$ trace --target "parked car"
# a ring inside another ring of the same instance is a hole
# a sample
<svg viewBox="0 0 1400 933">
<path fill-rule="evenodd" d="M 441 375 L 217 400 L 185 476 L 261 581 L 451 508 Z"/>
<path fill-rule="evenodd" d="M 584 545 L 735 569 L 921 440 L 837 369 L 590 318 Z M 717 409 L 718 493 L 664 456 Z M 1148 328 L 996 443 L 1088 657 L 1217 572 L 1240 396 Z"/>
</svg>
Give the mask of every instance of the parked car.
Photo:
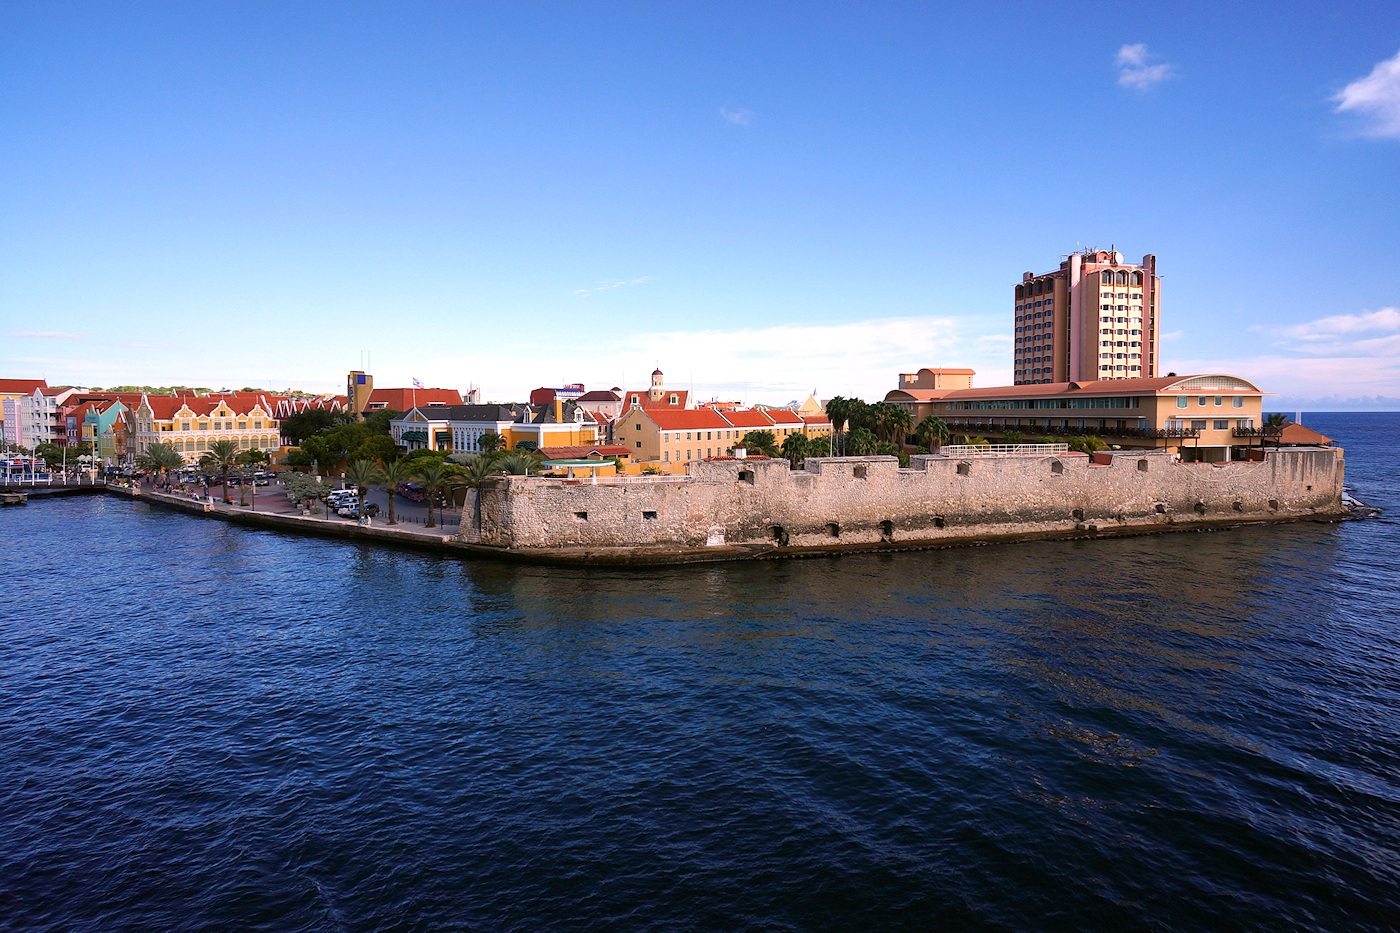
<svg viewBox="0 0 1400 933">
<path fill-rule="evenodd" d="M 351 499 L 358 500 L 358 495 L 357 491 L 350 489 L 334 490 L 325 497 L 327 502 L 334 506 L 338 506 Z"/>
<path fill-rule="evenodd" d="M 349 518 L 358 518 L 360 513 L 358 501 L 343 505 L 336 509 L 336 514 L 342 517 Z"/>
</svg>

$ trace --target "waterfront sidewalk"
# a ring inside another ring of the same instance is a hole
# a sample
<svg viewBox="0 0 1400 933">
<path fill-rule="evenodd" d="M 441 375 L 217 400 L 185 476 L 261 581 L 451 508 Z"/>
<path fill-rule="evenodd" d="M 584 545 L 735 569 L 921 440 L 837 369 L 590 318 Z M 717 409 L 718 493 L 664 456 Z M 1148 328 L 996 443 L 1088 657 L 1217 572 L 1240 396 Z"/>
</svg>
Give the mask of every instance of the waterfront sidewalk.
<svg viewBox="0 0 1400 933">
<path fill-rule="evenodd" d="M 420 543 L 441 544 L 456 537 L 458 515 L 450 510 L 445 516 L 452 521 L 425 528 L 426 510 L 424 506 L 408 503 L 417 508 L 404 510 L 396 498 L 396 511 L 404 519 L 392 525 L 387 522 L 387 504 L 381 504 L 381 514 L 364 525 L 354 519 L 343 518 L 322 506 L 306 512 L 292 503 L 283 486 L 277 484 L 245 490 L 246 505 L 241 505 L 237 487 L 229 486 L 231 504 L 222 499 L 222 486 L 209 487 L 210 496 L 155 489 L 151 483 L 145 483 L 138 489 L 132 488 L 132 494 L 184 510 L 249 524 L 266 524 L 286 528 L 292 526 L 313 534 L 365 535 L 383 540 L 398 539 Z"/>
</svg>

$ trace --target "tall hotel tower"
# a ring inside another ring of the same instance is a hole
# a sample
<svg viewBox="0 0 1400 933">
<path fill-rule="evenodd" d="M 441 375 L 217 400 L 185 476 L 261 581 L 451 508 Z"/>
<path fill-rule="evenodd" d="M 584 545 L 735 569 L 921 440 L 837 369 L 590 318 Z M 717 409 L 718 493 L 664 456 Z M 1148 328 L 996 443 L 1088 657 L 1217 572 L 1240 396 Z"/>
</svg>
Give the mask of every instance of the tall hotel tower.
<svg viewBox="0 0 1400 933">
<path fill-rule="evenodd" d="M 1125 264 L 1121 252 L 1086 249 L 1069 255 L 1056 271 L 1038 275 L 1026 271 L 1015 289 L 1015 384 L 1041 384 L 1149 377 L 1158 375 L 1161 286 L 1154 255 L 1145 255 L 1140 265 Z"/>
</svg>

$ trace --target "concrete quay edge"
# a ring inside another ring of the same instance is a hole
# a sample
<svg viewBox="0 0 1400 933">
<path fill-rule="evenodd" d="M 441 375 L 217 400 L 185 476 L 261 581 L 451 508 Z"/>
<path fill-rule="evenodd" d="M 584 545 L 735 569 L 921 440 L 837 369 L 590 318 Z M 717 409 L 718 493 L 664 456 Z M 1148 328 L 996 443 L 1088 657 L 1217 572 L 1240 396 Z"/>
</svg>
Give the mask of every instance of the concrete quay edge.
<svg viewBox="0 0 1400 933">
<path fill-rule="evenodd" d="M 1076 524 L 1063 527 L 1012 530 L 970 529 L 966 535 L 955 532 L 936 538 L 874 543 L 852 543 L 815 546 L 763 544 L 739 544 L 704 547 L 613 547 L 507 548 L 462 542 L 453 534 L 435 534 L 398 527 L 368 526 L 320 518 L 250 511 L 216 502 L 210 509 L 205 501 L 111 486 L 106 492 L 196 516 L 250 526 L 305 535 L 375 543 L 440 553 L 550 566 L 646 567 L 756 560 L 828 557 L 840 555 L 921 551 L 1033 541 L 1098 539 L 1196 531 L 1215 531 L 1244 526 L 1301 522 L 1333 523 L 1352 517 L 1345 510 L 1251 517 L 1180 517 L 1153 523 Z"/>
</svg>

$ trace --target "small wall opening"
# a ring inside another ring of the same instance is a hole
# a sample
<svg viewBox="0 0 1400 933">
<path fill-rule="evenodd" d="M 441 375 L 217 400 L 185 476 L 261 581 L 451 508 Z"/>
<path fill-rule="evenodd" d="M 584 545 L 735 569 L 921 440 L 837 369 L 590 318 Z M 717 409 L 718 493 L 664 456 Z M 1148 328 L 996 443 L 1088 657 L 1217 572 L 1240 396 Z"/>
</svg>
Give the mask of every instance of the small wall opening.
<svg viewBox="0 0 1400 933">
<path fill-rule="evenodd" d="M 1141 472 L 1148 472 L 1149 468 L 1149 461 L 1146 459 L 1139 459 L 1137 462 L 1137 470 Z"/>
<path fill-rule="evenodd" d="M 1313 486 L 1310 484 L 1306 486 L 1306 490 L 1310 493 L 1313 489 Z"/>
<path fill-rule="evenodd" d="M 1076 521 L 1081 523 L 1084 519 L 1084 511 L 1077 508 L 1072 511 L 1072 518 Z"/>
<path fill-rule="evenodd" d="M 787 546 L 789 542 L 789 535 L 781 525 L 775 525 L 770 527 L 769 533 L 772 541 L 779 546 Z"/>
<path fill-rule="evenodd" d="M 1063 473 L 1063 462 L 1056 460 L 1051 463 L 1051 470 L 1052 474 L 1059 475 Z"/>
<path fill-rule="evenodd" d="M 957 475 L 969 476 L 971 471 L 971 464 L 967 462 L 960 462 L 957 467 Z"/>
<path fill-rule="evenodd" d="M 1235 500 L 1232 504 L 1232 509 L 1238 512 L 1243 512 L 1243 503 L 1239 500 Z"/>
<path fill-rule="evenodd" d="M 840 527 L 838 523 L 831 522 L 826 525 L 826 531 L 829 537 L 838 538 L 840 535 Z"/>
<path fill-rule="evenodd" d="M 755 475 L 753 471 L 745 469 L 747 470 L 741 470 L 738 474 L 738 480 L 741 482 L 745 482 L 751 485 L 755 483 Z"/>
<path fill-rule="evenodd" d="M 1202 515 L 1206 514 L 1207 509 L 1205 503 L 1198 501 L 1194 507 L 1194 511 L 1198 514 Z"/>
<path fill-rule="evenodd" d="M 656 520 L 659 514 L 655 511 L 643 511 L 642 516 L 644 520 Z"/>
<path fill-rule="evenodd" d="M 889 520 L 880 521 L 880 534 L 883 541 L 892 543 L 894 535 L 894 529 L 893 522 Z"/>
<path fill-rule="evenodd" d="M 1166 507 L 1163 503 L 1159 503 L 1155 505 L 1155 510 L 1157 514 L 1166 514 Z"/>
<path fill-rule="evenodd" d="M 934 518 L 934 526 L 939 529 L 942 529 L 946 527 L 946 521 L 944 517 L 940 515 L 936 515 Z"/>
<path fill-rule="evenodd" d="M 1278 500 L 1274 499 L 1270 499 L 1268 502 L 1268 508 L 1273 511 L 1278 511 L 1279 507 Z"/>
<path fill-rule="evenodd" d="M 853 475 L 855 479 L 864 480 L 868 479 L 868 467 L 865 465 L 858 465 L 853 468 Z"/>
<path fill-rule="evenodd" d="M 588 511 L 575 511 L 574 516 L 577 520 L 584 521 L 588 520 Z"/>
</svg>

